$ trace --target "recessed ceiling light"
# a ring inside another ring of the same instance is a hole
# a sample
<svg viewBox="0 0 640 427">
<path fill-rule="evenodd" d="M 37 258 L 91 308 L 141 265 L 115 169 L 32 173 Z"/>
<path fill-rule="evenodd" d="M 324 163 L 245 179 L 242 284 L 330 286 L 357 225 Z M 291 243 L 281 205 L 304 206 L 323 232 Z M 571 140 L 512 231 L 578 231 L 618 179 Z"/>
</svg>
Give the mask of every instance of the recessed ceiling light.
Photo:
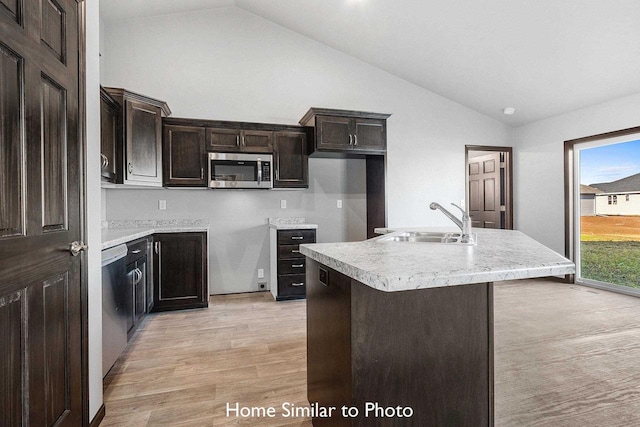
<svg viewBox="0 0 640 427">
<path fill-rule="evenodd" d="M 507 115 L 513 115 L 515 112 L 516 111 L 514 107 L 505 107 L 503 111 L 504 114 Z"/>
</svg>

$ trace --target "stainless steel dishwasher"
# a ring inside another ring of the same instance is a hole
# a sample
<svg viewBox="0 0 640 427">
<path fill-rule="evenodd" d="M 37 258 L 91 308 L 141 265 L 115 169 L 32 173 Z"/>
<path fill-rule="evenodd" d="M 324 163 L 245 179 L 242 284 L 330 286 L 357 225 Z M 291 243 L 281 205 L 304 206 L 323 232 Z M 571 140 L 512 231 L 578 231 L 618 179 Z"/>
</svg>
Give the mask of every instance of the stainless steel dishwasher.
<svg viewBox="0 0 640 427">
<path fill-rule="evenodd" d="M 102 335 L 103 347 L 102 351 L 103 359 L 103 378 L 107 374 L 127 345 L 127 312 L 126 308 L 128 287 L 126 277 L 126 266 L 127 246 L 123 244 L 102 251 Z"/>
</svg>

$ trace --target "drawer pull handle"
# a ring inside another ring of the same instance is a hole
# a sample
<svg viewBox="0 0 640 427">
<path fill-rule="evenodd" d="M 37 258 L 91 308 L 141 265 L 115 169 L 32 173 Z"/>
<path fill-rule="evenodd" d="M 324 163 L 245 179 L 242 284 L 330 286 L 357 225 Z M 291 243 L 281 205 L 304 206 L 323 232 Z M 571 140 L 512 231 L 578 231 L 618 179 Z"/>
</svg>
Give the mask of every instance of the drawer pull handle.
<svg viewBox="0 0 640 427">
<path fill-rule="evenodd" d="M 300 268 L 304 267 L 304 264 L 295 264 L 297 265 L 292 265 L 292 268 Z"/>
<path fill-rule="evenodd" d="M 302 240 L 303 238 L 303 236 L 292 236 L 291 239 L 294 240 Z"/>
<path fill-rule="evenodd" d="M 292 286 L 297 287 L 305 286 L 304 285 L 305 283 L 303 282 L 299 282 L 301 283 L 292 283 Z"/>
<path fill-rule="evenodd" d="M 139 249 L 131 251 L 132 254 L 137 254 L 141 252 L 141 249 Z"/>
<path fill-rule="evenodd" d="M 300 253 L 300 250 L 294 250 L 296 249 L 290 251 L 293 253 Z"/>
</svg>

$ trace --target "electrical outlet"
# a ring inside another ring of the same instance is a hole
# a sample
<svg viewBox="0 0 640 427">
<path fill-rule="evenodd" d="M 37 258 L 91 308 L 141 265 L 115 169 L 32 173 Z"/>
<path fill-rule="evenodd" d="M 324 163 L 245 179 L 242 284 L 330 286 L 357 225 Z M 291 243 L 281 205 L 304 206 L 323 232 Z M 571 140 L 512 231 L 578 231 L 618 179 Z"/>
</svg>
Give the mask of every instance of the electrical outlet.
<svg viewBox="0 0 640 427">
<path fill-rule="evenodd" d="M 161 210 L 166 210 L 167 208 L 166 200 L 159 200 L 158 203 L 158 209 Z"/>
<path fill-rule="evenodd" d="M 266 287 L 267 283 L 265 282 L 259 282 L 258 285 L 259 290 L 266 290 Z"/>
<path fill-rule="evenodd" d="M 341 200 L 337 200 L 337 207 L 338 209 L 342 209 L 343 205 L 343 201 Z"/>
<path fill-rule="evenodd" d="M 258 269 L 257 274 L 258 274 L 258 278 L 260 279 L 264 278 L 264 269 L 260 268 L 262 269 Z"/>
<path fill-rule="evenodd" d="M 281 209 L 286 209 L 287 205 L 287 201 L 286 200 L 282 200 L 281 199 L 280 204 Z"/>
</svg>

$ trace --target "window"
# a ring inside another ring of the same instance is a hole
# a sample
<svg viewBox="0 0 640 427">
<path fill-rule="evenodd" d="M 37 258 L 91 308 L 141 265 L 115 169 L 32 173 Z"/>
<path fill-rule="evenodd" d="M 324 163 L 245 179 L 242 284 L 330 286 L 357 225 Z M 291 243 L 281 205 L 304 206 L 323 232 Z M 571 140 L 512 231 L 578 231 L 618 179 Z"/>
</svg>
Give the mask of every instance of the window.
<svg viewBox="0 0 640 427">
<path fill-rule="evenodd" d="M 632 170 L 618 167 L 627 164 L 629 158 L 640 159 L 640 126 L 637 133 L 631 134 L 626 132 L 614 137 L 607 136 L 600 139 L 574 142 L 570 141 L 565 145 L 567 160 L 572 160 L 569 156 L 573 156 L 572 162 L 567 162 L 566 176 L 573 186 L 573 201 L 567 205 L 572 215 L 573 223 L 569 230 L 576 270 L 575 282 L 610 290 L 615 290 L 640 296 L 640 237 L 637 232 L 640 207 L 632 206 L 631 193 L 627 190 L 628 184 L 636 182 L 634 176 L 640 173 L 640 164 Z M 588 190 L 583 186 L 591 186 L 604 192 L 595 196 L 596 202 L 579 197 Z M 619 200 L 622 206 L 616 206 Z"/>
</svg>

